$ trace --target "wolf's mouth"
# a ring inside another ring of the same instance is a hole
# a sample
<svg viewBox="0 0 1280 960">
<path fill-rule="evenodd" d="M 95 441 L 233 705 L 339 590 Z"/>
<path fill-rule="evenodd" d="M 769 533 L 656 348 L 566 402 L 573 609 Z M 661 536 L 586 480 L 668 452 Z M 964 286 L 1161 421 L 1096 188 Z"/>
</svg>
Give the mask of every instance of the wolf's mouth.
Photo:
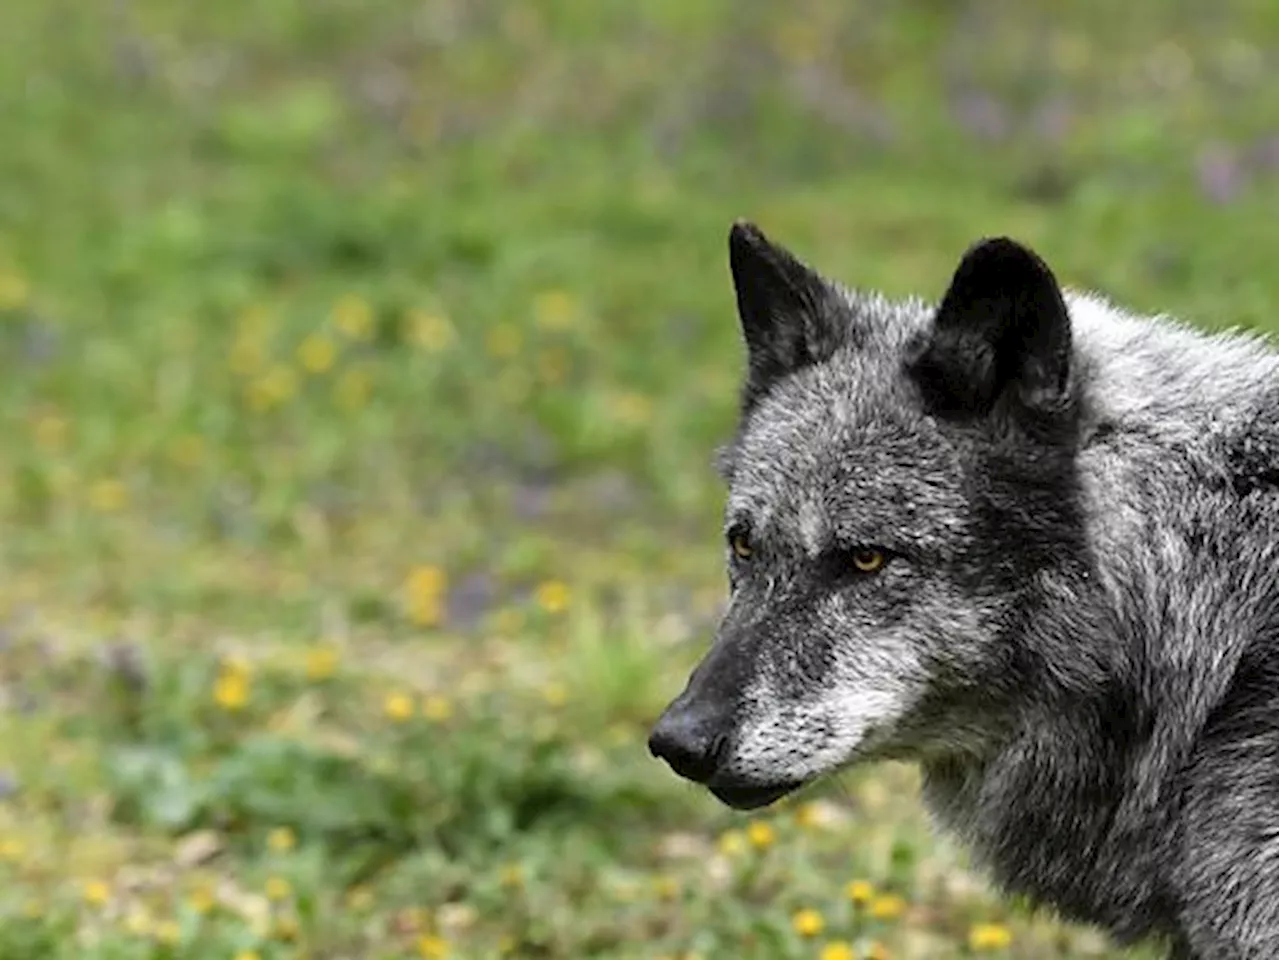
<svg viewBox="0 0 1280 960">
<path fill-rule="evenodd" d="M 710 785 L 709 790 L 716 798 L 726 805 L 737 810 L 751 810 L 768 806 L 802 786 L 800 781 L 761 786 L 727 785 Z"/>
</svg>

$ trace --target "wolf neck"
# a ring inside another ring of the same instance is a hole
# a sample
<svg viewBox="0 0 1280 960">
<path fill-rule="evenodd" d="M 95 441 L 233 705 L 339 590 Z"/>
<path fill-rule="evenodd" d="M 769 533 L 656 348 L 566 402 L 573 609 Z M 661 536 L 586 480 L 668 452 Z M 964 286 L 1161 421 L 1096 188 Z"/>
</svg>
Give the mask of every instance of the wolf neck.
<svg viewBox="0 0 1280 960">
<path fill-rule="evenodd" d="M 1205 337 L 1180 328 L 1114 315 L 1097 302 L 1073 301 L 1086 423 L 1076 467 L 1087 562 L 1066 575 L 1049 573 L 1031 590 L 1008 646 L 1026 653 L 1019 685 L 1030 692 L 1013 706 L 1012 734 L 983 757 L 954 755 L 924 761 L 925 798 L 935 815 L 966 838 L 1003 886 L 1052 904 L 1070 918 L 1103 923 L 1122 941 L 1161 932 L 1162 919 L 1174 914 L 1162 870 L 1178 813 L 1179 780 L 1212 718 L 1220 722 L 1236 684 L 1270 692 L 1274 717 L 1275 677 L 1247 677 L 1276 636 L 1276 362 L 1257 342 Z M 1120 888 L 1129 894 L 1124 902 L 1105 901 Z"/>
</svg>

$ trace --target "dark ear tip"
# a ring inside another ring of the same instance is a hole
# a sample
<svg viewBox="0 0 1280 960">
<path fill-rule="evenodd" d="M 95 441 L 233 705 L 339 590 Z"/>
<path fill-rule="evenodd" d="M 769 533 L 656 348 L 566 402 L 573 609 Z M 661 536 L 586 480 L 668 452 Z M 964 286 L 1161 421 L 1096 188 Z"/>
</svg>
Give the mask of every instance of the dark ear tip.
<svg viewBox="0 0 1280 960">
<path fill-rule="evenodd" d="M 763 247 L 767 247 L 769 243 L 763 232 L 752 222 L 743 218 L 733 220 L 729 233 L 729 244 L 731 250 L 756 249 Z"/>
<path fill-rule="evenodd" d="M 981 239 L 972 244 L 962 257 L 962 264 L 1000 265 L 1008 267 L 1027 266 L 1043 271 L 1048 271 L 1047 266 L 1041 257 L 1027 245 L 1007 236 L 995 236 Z"/>
</svg>

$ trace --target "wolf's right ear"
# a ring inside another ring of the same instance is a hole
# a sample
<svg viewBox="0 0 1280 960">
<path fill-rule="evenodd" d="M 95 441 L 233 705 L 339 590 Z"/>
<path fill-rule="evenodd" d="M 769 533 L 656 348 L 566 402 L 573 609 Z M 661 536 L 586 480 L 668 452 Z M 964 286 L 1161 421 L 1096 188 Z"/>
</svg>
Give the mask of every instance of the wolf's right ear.
<svg viewBox="0 0 1280 960">
<path fill-rule="evenodd" d="M 829 282 L 782 247 L 771 242 L 756 225 L 738 219 L 729 232 L 729 257 L 742 329 L 748 352 L 748 370 L 743 402 L 749 407 L 774 381 L 801 368 L 829 358 L 839 344 L 837 298 Z"/>
<path fill-rule="evenodd" d="M 988 413 L 1002 395 L 1012 392 L 1022 407 L 1039 413 L 1054 413 L 1069 399 L 1071 343 L 1070 318 L 1058 282 L 1045 262 L 1031 250 L 1009 238 L 993 238 L 976 243 L 965 253 L 932 322 L 912 346 L 907 367 L 933 408 L 944 414 L 978 416 Z"/>
</svg>

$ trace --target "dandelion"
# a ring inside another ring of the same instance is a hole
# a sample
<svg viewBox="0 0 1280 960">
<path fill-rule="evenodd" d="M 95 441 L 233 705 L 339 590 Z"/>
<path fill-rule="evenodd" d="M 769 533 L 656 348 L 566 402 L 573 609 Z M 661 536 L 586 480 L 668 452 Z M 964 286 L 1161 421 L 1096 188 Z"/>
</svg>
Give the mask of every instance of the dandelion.
<svg viewBox="0 0 1280 960">
<path fill-rule="evenodd" d="M 242 333 L 232 343 L 228 356 L 228 364 L 233 373 L 240 376 L 250 376 L 261 370 L 265 363 L 265 345 L 259 335 Z"/>
<path fill-rule="evenodd" d="M 93 509 L 100 513 L 112 513 L 117 512 L 123 508 L 127 501 L 127 489 L 121 481 L 114 479 L 103 479 L 93 483 L 88 492 L 89 502 Z"/>
<path fill-rule="evenodd" d="M 0 841 L 0 862 L 16 863 L 22 859 L 25 849 L 23 842 L 15 838 L 7 838 Z"/>
<path fill-rule="evenodd" d="M 524 883 L 524 871 L 522 865 L 515 863 L 509 863 L 502 866 L 499 872 L 499 881 L 501 886 L 508 888 L 516 888 L 521 887 Z"/>
<path fill-rule="evenodd" d="M 443 960 L 449 956 L 449 944 L 444 938 L 427 934 L 419 937 L 417 943 L 419 955 L 425 960 Z"/>
<path fill-rule="evenodd" d="M 373 891 L 367 886 L 361 885 L 352 888 L 346 895 L 346 904 L 352 911 L 363 912 L 367 910 L 373 905 L 374 899 Z"/>
<path fill-rule="evenodd" d="M 249 696 L 249 677 L 243 671 L 223 671 L 214 684 L 213 698 L 220 707 L 228 711 L 237 711 L 241 709 L 247 704 Z"/>
<path fill-rule="evenodd" d="M 203 458 L 205 451 L 204 441 L 200 436 L 192 434 L 185 434 L 174 439 L 169 449 L 170 459 L 177 465 L 188 468 L 196 466 Z"/>
<path fill-rule="evenodd" d="M 740 830 L 730 829 L 721 834 L 717 842 L 718 851 L 723 855 L 732 857 L 741 853 L 746 849 L 745 837 Z"/>
<path fill-rule="evenodd" d="M 653 885 L 654 892 L 657 897 L 662 900 L 670 900 L 675 898 L 679 892 L 679 885 L 677 880 L 673 877 L 664 875 L 654 878 Z"/>
<path fill-rule="evenodd" d="M 891 894 L 885 894 L 876 897 L 870 901 L 869 912 L 872 917 L 879 920 L 892 920 L 900 917 L 906 908 L 906 903 L 901 897 Z"/>
<path fill-rule="evenodd" d="M 515 356 L 521 348 L 522 341 L 519 331 L 510 325 L 501 325 L 490 330 L 486 338 L 486 348 L 491 355 L 499 359 L 508 359 Z"/>
<path fill-rule="evenodd" d="M 746 829 L 747 838 L 753 846 L 759 849 L 765 849 L 772 845 L 776 838 L 775 831 L 771 824 L 760 820 L 753 820 L 748 825 Z"/>
<path fill-rule="evenodd" d="M 298 378 L 293 370 L 282 364 L 276 364 L 260 377 L 251 382 L 246 389 L 246 400 L 251 409 L 257 412 L 264 412 L 284 404 L 296 395 L 298 388 Z"/>
<path fill-rule="evenodd" d="M 33 432 L 37 445 L 46 450 L 56 450 L 64 446 L 69 429 L 69 425 L 66 418 L 56 414 L 46 414 L 39 417 L 35 422 Z"/>
<path fill-rule="evenodd" d="M 148 912 L 143 907 L 135 907 L 129 912 L 124 921 L 124 927 L 127 932 L 135 936 L 143 937 L 152 933 L 154 929 L 154 924 Z"/>
<path fill-rule="evenodd" d="M 329 646 L 318 646 L 308 651 L 305 660 L 305 670 L 307 678 L 313 681 L 323 681 L 333 676 L 336 671 L 339 660 L 339 655 L 337 650 Z"/>
<path fill-rule="evenodd" d="M 341 298 L 332 308 L 331 317 L 334 324 L 340 331 L 353 340 L 369 340 L 373 331 L 374 313 L 368 302 L 352 293 Z"/>
<path fill-rule="evenodd" d="M 216 898 L 212 889 L 208 884 L 201 884 L 191 892 L 187 899 L 188 906 L 197 914 L 204 915 L 212 911 L 216 904 Z"/>
<path fill-rule="evenodd" d="M 430 695 L 424 698 L 422 705 L 422 713 L 425 719 L 432 722 L 444 722 L 452 717 L 454 708 L 452 702 L 446 697 L 439 695 Z"/>
<path fill-rule="evenodd" d="M 181 940 L 181 928 L 178 923 L 172 920 L 164 920 L 155 925 L 154 937 L 159 943 L 167 945 L 173 945 L 177 943 Z"/>
<path fill-rule="evenodd" d="M 341 375 L 334 387 L 334 396 L 339 405 L 348 410 L 358 410 L 367 403 L 371 390 L 371 377 L 366 370 L 359 368 L 354 368 L 346 371 Z"/>
<path fill-rule="evenodd" d="M 296 838 L 292 830 L 287 827 L 279 827 L 274 829 L 268 834 L 267 845 L 271 851 L 279 853 L 293 849 L 296 844 Z"/>
<path fill-rule="evenodd" d="M 854 905 L 863 905 L 871 901 L 875 894 L 873 885 L 865 880 L 855 880 L 848 883 L 845 887 L 845 894 Z"/>
<path fill-rule="evenodd" d="M 414 568 L 407 579 L 405 587 L 409 619 L 420 626 L 436 626 L 443 617 L 443 596 L 446 583 L 446 575 L 440 567 L 429 565 L 421 565 Z"/>
<path fill-rule="evenodd" d="M 968 936 L 968 945 L 973 952 L 998 951 L 1008 948 L 1012 941 L 1012 933 L 1008 927 L 997 923 L 979 923 L 971 927 Z"/>
<path fill-rule="evenodd" d="M 822 948 L 819 955 L 820 960 L 856 960 L 856 956 L 851 946 L 847 942 L 832 941 L 825 944 Z"/>
<path fill-rule="evenodd" d="M 322 334 L 317 333 L 307 336 L 297 349 L 297 358 L 300 365 L 309 373 L 316 375 L 322 374 L 332 368 L 336 357 L 336 348 L 332 340 Z"/>
<path fill-rule="evenodd" d="M 826 922 L 819 911 L 809 908 L 797 911 L 792 918 L 792 926 L 796 933 L 803 937 L 816 937 L 822 932 Z"/>
<path fill-rule="evenodd" d="M 388 694 L 384 701 L 384 713 L 391 719 L 397 722 L 405 721 L 412 717 L 414 710 L 414 703 L 411 697 L 403 693 Z"/>
<path fill-rule="evenodd" d="M 13 268 L 0 268 L 0 311 L 12 311 L 20 309 L 27 304 L 29 295 L 29 287 L 25 278 Z"/>
<path fill-rule="evenodd" d="M 451 345 L 455 338 L 455 332 L 451 323 L 446 317 L 419 309 L 410 310 L 407 320 L 410 340 L 425 351 L 434 353 L 443 351 Z"/>
<path fill-rule="evenodd" d="M 93 880 L 85 883 L 82 891 L 84 900 L 90 905 L 99 907 L 104 905 L 109 901 L 111 894 L 110 886 L 105 882 L 100 880 Z"/>
<path fill-rule="evenodd" d="M 542 698 L 548 705 L 554 708 L 558 708 L 562 706 L 567 702 L 568 696 L 568 691 L 566 686 L 562 683 L 554 681 L 543 686 L 542 691 Z"/>
<path fill-rule="evenodd" d="M 630 426 L 641 426 L 652 420 L 653 406 L 651 399 L 637 392 L 626 392 L 612 398 L 611 406 L 614 417 L 621 422 Z"/>
<path fill-rule="evenodd" d="M 300 925 L 297 917 L 287 915 L 276 918 L 274 931 L 276 938 L 285 941 L 293 941 L 297 939 L 300 933 Z"/>
<path fill-rule="evenodd" d="M 577 320 L 580 312 L 575 298 L 565 290 L 548 290 L 538 295 L 534 302 L 535 321 L 540 328 L 550 331 L 561 331 L 571 328 Z"/>
<path fill-rule="evenodd" d="M 287 899 L 291 896 L 292 890 L 290 883 L 284 878 L 276 876 L 272 876 L 267 879 L 264 888 L 264 892 L 268 899 L 274 902 L 279 902 Z"/>
<path fill-rule="evenodd" d="M 563 582 L 553 580 L 541 583 L 536 590 L 536 600 L 539 606 L 548 613 L 554 614 L 562 612 L 568 607 L 570 599 L 570 590 Z"/>
</svg>

